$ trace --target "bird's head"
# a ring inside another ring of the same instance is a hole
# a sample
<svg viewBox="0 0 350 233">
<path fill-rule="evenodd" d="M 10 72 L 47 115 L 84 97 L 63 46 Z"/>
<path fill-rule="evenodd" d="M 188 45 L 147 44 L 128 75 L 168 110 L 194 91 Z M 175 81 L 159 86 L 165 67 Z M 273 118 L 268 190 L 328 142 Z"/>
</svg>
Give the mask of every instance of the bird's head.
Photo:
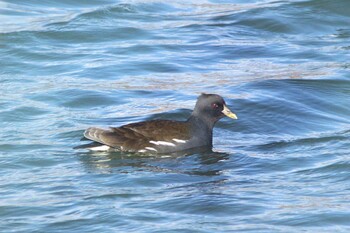
<svg viewBox="0 0 350 233">
<path fill-rule="evenodd" d="M 214 123 L 223 117 L 226 116 L 233 119 L 238 119 L 236 115 L 228 108 L 223 98 L 220 96 L 216 94 L 206 94 L 202 93 L 198 98 L 194 109 L 193 114 L 197 116 L 198 117 L 203 118 L 210 119 L 210 121 Z"/>
</svg>

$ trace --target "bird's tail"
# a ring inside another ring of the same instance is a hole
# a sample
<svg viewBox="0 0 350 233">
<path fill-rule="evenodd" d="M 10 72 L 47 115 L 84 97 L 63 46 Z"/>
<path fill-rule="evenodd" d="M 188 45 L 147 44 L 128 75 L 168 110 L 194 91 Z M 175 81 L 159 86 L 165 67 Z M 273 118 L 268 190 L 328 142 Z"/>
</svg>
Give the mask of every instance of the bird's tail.
<svg viewBox="0 0 350 233">
<path fill-rule="evenodd" d="M 84 133 L 84 137 L 93 141 L 98 142 L 102 144 L 106 144 L 102 141 L 102 134 L 106 132 L 106 130 L 94 127 L 93 127 L 86 129 L 86 131 Z"/>
</svg>

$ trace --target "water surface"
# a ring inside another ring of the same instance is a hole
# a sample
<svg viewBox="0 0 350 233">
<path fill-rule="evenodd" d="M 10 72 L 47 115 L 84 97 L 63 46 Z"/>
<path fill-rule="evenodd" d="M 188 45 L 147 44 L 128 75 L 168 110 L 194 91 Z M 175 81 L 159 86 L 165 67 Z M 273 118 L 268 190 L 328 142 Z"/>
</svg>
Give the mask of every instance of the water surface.
<svg viewBox="0 0 350 233">
<path fill-rule="evenodd" d="M 0 232 L 269 232 L 348 232 L 350 228 L 350 117 L 349 43 L 350 35 L 350 2 L 345 0 L 331 1 L 322 0 L 178 1 L 174 3 L 158 1 L 66 0 L 57 2 L 30 0 L 20 3 L 0 1 L 0 51 L 2 55 L 0 74 L 0 175 Z M 229 106 L 238 115 L 239 120 L 222 119 L 214 130 L 214 147 L 212 152 L 200 152 L 178 157 L 143 157 L 122 153 L 94 153 L 72 150 L 74 146 L 80 145 L 83 131 L 90 126 L 108 127 L 150 119 L 187 119 L 200 92 L 216 93 L 224 96 Z"/>
</svg>

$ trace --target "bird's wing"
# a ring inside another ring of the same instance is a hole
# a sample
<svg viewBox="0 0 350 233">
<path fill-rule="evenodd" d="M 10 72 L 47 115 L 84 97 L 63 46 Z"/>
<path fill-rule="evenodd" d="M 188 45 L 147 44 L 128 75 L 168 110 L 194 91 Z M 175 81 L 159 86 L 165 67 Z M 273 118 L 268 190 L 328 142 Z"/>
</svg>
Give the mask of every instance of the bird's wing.
<svg viewBox="0 0 350 233">
<path fill-rule="evenodd" d="M 182 122 L 163 120 L 153 120 L 155 121 L 150 121 L 130 124 L 119 127 L 114 127 L 107 130 L 103 129 L 95 128 L 89 128 L 85 131 L 84 136 L 89 139 L 115 148 L 118 148 L 124 151 L 137 151 L 142 150 L 147 147 L 153 147 L 155 143 L 162 144 L 168 142 L 170 143 L 181 142 L 189 139 L 190 136 L 189 131 L 188 123 Z"/>
<path fill-rule="evenodd" d="M 137 123 L 134 123 L 122 126 L 120 129 L 129 129 L 136 133 L 140 134 L 147 138 L 151 140 L 158 140 L 169 141 L 174 139 L 188 140 L 190 136 L 190 129 L 188 123 L 184 122 L 167 120 L 154 120 L 150 121 Z"/>
</svg>

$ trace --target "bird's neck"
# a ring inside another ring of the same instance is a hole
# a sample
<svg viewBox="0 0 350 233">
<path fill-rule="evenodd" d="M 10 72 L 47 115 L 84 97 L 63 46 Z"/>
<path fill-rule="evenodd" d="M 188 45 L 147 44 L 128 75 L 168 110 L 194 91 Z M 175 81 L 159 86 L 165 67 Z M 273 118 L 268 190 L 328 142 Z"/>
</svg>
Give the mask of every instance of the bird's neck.
<svg viewBox="0 0 350 233">
<path fill-rule="evenodd" d="M 189 118 L 188 121 L 190 123 L 191 127 L 191 134 L 199 138 L 202 142 L 207 142 L 204 144 L 211 146 L 212 146 L 213 127 L 214 127 L 215 122 L 213 122 L 208 119 L 203 119 L 203 118 L 192 114 Z"/>
</svg>

